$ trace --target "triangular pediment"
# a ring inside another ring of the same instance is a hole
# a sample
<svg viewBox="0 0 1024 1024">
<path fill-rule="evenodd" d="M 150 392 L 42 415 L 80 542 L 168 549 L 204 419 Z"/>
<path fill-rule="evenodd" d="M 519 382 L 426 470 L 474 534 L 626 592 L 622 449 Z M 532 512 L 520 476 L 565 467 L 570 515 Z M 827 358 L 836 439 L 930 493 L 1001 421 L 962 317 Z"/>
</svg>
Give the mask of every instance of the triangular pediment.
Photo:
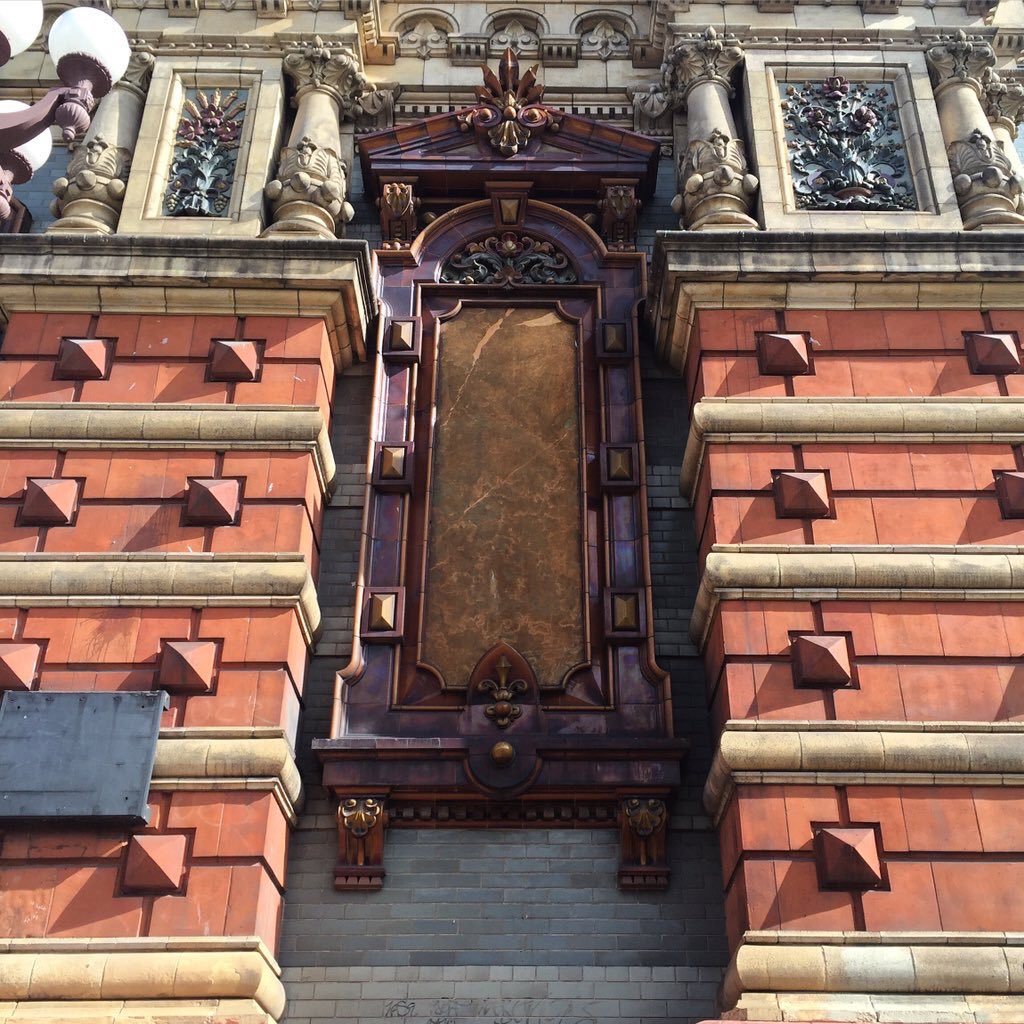
<svg viewBox="0 0 1024 1024">
<path fill-rule="evenodd" d="M 358 144 L 364 180 L 368 193 L 379 197 L 383 183 L 415 180 L 417 196 L 427 199 L 453 199 L 457 201 L 481 197 L 487 181 L 531 181 L 534 198 L 558 201 L 567 197 L 599 196 L 602 181 L 627 179 L 635 182 L 637 196 L 643 200 L 653 194 L 660 146 L 656 140 L 585 117 L 563 112 L 542 103 L 543 88 L 536 83 L 532 68 L 520 77 L 517 63 L 509 50 L 499 70 L 500 79 L 484 67 L 484 87 L 477 89 L 478 106 L 438 115 L 362 137 Z"/>
</svg>

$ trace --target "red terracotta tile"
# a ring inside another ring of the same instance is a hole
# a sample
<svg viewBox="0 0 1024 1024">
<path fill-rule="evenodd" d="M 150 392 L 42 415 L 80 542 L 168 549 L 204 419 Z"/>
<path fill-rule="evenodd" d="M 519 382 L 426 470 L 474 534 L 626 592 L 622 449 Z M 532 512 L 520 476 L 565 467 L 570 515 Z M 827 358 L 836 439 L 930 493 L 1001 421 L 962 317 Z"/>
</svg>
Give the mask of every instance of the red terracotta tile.
<svg viewBox="0 0 1024 1024">
<path fill-rule="evenodd" d="M 152 916 L 148 932 L 152 936 L 226 935 L 225 922 L 228 900 L 233 895 L 231 890 L 232 868 L 228 865 L 194 864 L 190 867 L 185 895 L 160 896 L 152 900 Z"/>
<path fill-rule="evenodd" d="M 20 355 L 35 355 L 42 352 L 56 356 L 59 345 L 59 339 L 56 335 L 51 336 L 44 334 L 46 313 L 15 312 L 10 315 L 0 351 L 4 357 Z"/>
<path fill-rule="evenodd" d="M 913 480 L 912 487 L 921 490 L 975 490 L 977 483 L 966 446 L 958 445 L 923 445 L 910 452 Z M 1009 457 L 1012 461 L 1012 452 L 1003 447 L 1003 458 Z M 990 475 L 982 485 L 992 487 L 992 479 Z"/>
<path fill-rule="evenodd" d="M 862 601 L 837 601 L 822 603 L 823 628 L 828 632 L 848 632 L 852 634 L 853 648 L 858 656 L 874 656 L 877 652 L 874 633 L 874 620 L 871 603 Z"/>
<path fill-rule="evenodd" d="M 789 849 L 786 813 L 785 788 L 781 786 L 738 786 L 734 799 L 738 809 L 740 840 L 744 851 L 784 851 Z"/>
<path fill-rule="evenodd" d="M 55 937 L 132 937 L 140 935 L 143 899 L 136 897 L 114 897 L 119 869 L 114 865 L 107 867 L 83 866 L 72 870 L 58 882 L 54 890 L 47 925 L 47 935 Z"/>
<path fill-rule="evenodd" d="M 741 866 L 744 893 L 746 901 L 745 914 L 750 929 L 778 929 L 781 925 L 777 886 L 773 861 L 757 860 L 745 860 Z"/>
<path fill-rule="evenodd" d="M 155 385 L 155 401 L 172 403 L 222 403 L 226 401 L 228 384 L 218 381 L 207 381 L 206 376 L 207 363 L 176 363 L 160 366 Z"/>
<path fill-rule="evenodd" d="M 214 338 L 234 338 L 237 327 L 237 318 L 232 316 L 197 316 L 193 327 L 189 353 L 194 358 L 206 360 L 210 350 L 210 341 Z"/>
<path fill-rule="evenodd" d="M 785 798 L 789 848 L 793 850 L 811 850 L 813 839 L 812 823 L 837 821 L 840 815 L 838 799 L 834 790 L 826 786 L 785 786 Z"/>
<path fill-rule="evenodd" d="M 53 375 L 54 362 L 24 361 L 13 359 L 0 360 L 0 400 L 11 400 L 59 402 L 69 402 L 74 398 L 75 382 L 54 380 Z"/>
<path fill-rule="evenodd" d="M 1007 657 L 1012 654 L 1019 655 L 1021 651 L 1011 651 L 1002 618 L 992 614 L 992 608 L 966 603 L 961 605 L 936 605 L 936 612 L 942 643 L 943 653 L 950 657 L 972 656 L 979 657 Z"/>
<path fill-rule="evenodd" d="M 878 654 L 883 656 L 900 655 L 936 655 L 943 650 L 935 607 L 932 602 L 872 602 L 873 622 Z"/>
<path fill-rule="evenodd" d="M 847 786 L 846 793 L 850 820 L 856 822 L 875 822 L 880 825 L 883 849 L 887 852 L 904 852 L 908 850 L 907 836 L 900 788 L 896 786 L 871 786 Z"/>
<path fill-rule="evenodd" d="M 824 692 L 816 689 L 794 689 L 791 672 L 788 664 L 753 665 L 756 695 L 757 718 L 791 720 L 822 720 L 827 717 Z"/>
<path fill-rule="evenodd" d="M 125 360 L 114 363 L 108 380 L 87 381 L 82 385 L 81 398 L 82 402 L 104 402 L 151 403 L 156 400 L 156 385 L 160 367 L 156 362 L 143 362 L 132 360 Z"/>
<path fill-rule="evenodd" d="M 998 674 L 1002 691 L 998 706 L 991 718 L 996 721 L 1024 720 L 1024 665 L 1014 665 L 1012 666 L 997 666 L 996 670 Z"/>
<path fill-rule="evenodd" d="M 720 603 L 718 612 L 721 623 L 723 647 L 724 653 L 728 655 L 742 655 L 747 654 L 762 655 L 770 653 L 767 643 L 764 614 L 764 602 L 752 601 L 729 601 Z"/>
<path fill-rule="evenodd" d="M 806 930 L 851 930 L 854 926 L 851 894 L 844 892 L 820 891 L 816 867 L 812 861 L 776 861 L 774 866 L 778 887 L 779 916 L 782 928 Z"/>
<path fill-rule="evenodd" d="M 967 787 L 919 786 L 902 787 L 901 796 L 910 850 L 924 852 L 980 852 L 982 848 L 981 837 L 970 791 Z"/>
<path fill-rule="evenodd" d="M 979 786 L 971 789 L 973 801 L 981 835 L 982 846 L 986 854 L 1020 854 L 1024 849 L 1024 788 L 1018 787 L 1011 788 Z"/>
<path fill-rule="evenodd" d="M 921 544 L 926 543 L 944 545 L 961 543 L 964 526 L 964 510 L 960 499 L 955 497 L 884 497 L 871 499 L 879 544 Z"/>
<path fill-rule="evenodd" d="M 168 315 L 167 316 L 145 315 L 140 317 L 136 348 L 132 354 L 142 356 L 161 358 L 182 358 L 189 356 L 195 317 Z"/>
<path fill-rule="evenodd" d="M 868 891 L 861 894 L 866 929 L 870 931 L 941 931 L 943 927 L 939 912 L 931 865 L 927 863 L 890 861 L 887 866 L 890 889 L 886 891 Z"/>
<path fill-rule="evenodd" d="M 69 657 L 62 660 L 86 663 L 107 662 L 120 663 L 129 662 L 133 656 L 139 629 L 139 622 L 136 610 L 129 608 L 80 609 L 74 626 Z M 48 648 L 48 660 L 55 660 Z"/>
<path fill-rule="evenodd" d="M 1024 887 L 1020 886 L 1021 866 L 1019 859 L 999 861 L 977 862 L 936 862 L 932 866 L 943 930 L 968 931 L 1017 931 L 1024 916 Z"/>
<path fill-rule="evenodd" d="M 888 664 L 860 663 L 857 670 L 858 688 L 842 688 L 834 690 L 832 695 L 837 719 L 853 721 L 904 720 L 907 716 L 904 709 L 903 697 L 897 665 Z"/>
<path fill-rule="evenodd" d="M 835 519 L 821 518 L 812 520 L 811 526 L 814 543 L 821 544 L 873 544 L 879 542 L 874 515 L 875 500 L 855 497 L 838 497 L 834 499 Z"/>
<path fill-rule="evenodd" d="M 823 345 L 836 352 L 855 350 L 883 350 L 888 347 L 888 340 L 883 313 L 879 311 L 863 310 L 837 310 L 827 312 L 828 336 L 820 339 Z"/>
</svg>

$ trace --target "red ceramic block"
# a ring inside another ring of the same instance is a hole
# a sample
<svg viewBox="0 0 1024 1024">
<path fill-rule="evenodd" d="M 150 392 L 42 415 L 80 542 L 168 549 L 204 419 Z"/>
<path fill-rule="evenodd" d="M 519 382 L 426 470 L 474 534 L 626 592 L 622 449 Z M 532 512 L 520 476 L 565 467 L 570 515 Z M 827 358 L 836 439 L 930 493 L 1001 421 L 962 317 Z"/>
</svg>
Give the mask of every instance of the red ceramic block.
<svg viewBox="0 0 1024 1024">
<path fill-rule="evenodd" d="M 873 827 L 857 827 L 826 826 L 816 831 L 814 838 L 814 851 L 820 886 L 824 889 L 855 890 L 875 888 L 883 884 L 884 875 L 877 833 Z"/>
<path fill-rule="evenodd" d="M 966 332 L 964 336 L 968 362 L 972 373 L 998 375 L 1019 373 L 1022 369 L 1016 332 L 985 333 L 981 332 Z"/>
<path fill-rule="evenodd" d="M 23 525 L 56 526 L 70 525 L 74 519 L 81 490 L 81 481 L 77 479 L 39 478 L 29 478 L 26 483 L 24 497 L 21 509 L 20 520 Z"/>
<path fill-rule="evenodd" d="M 54 379 L 63 380 L 104 380 L 109 374 L 112 352 L 110 343 L 106 339 L 62 338 L 54 371 Z"/>
<path fill-rule="evenodd" d="M 793 471 L 787 470 L 776 473 L 774 487 L 777 515 L 781 518 L 816 518 L 825 517 L 831 514 L 831 499 L 829 482 L 827 474 L 821 471 Z"/>
<path fill-rule="evenodd" d="M 214 641 L 167 641 L 163 642 L 157 675 L 157 685 L 170 692 L 207 693 L 212 689 L 218 665 L 219 645 Z"/>
<path fill-rule="evenodd" d="M 792 637 L 791 650 L 794 682 L 797 687 L 840 687 L 849 685 L 853 679 L 848 638 L 844 635 L 810 634 L 801 634 Z"/>
<path fill-rule="evenodd" d="M 238 340 L 216 339 L 211 340 L 208 373 L 208 378 L 213 381 L 252 382 L 258 380 L 260 369 L 260 351 L 255 341 L 246 339 Z"/>
<path fill-rule="evenodd" d="M 1024 473 L 1016 471 L 1004 471 L 996 474 L 996 491 L 1001 513 L 1004 518 L 1024 518 Z"/>
<path fill-rule="evenodd" d="M 185 521 L 190 525 L 217 526 L 232 525 L 236 522 L 240 509 L 242 482 L 239 478 L 203 478 L 191 477 L 188 482 Z"/>
<path fill-rule="evenodd" d="M 759 368 L 762 375 L 802 375 L 812 372 L 808 336 L 803 333 L 785 333 L 765 332 L 757 335 L 757 351 Z"/>
<path fill-rule="evenodd" d="M 44 646 L 38 642 L 0 641 L 0 691 L 11 690 L 29 690 L 37 677 Z"/>
<path fill-rule="evenodd" d="M 183 834 L 166 835 L 152 834 L 139 834 L 131 837 L 128 843 L 122 885 L 123 890 L 135 893 L 164 894 L 181 891 L 185 872 L 185 860 L 187 853 L 187 837 Z"/>
</svg>

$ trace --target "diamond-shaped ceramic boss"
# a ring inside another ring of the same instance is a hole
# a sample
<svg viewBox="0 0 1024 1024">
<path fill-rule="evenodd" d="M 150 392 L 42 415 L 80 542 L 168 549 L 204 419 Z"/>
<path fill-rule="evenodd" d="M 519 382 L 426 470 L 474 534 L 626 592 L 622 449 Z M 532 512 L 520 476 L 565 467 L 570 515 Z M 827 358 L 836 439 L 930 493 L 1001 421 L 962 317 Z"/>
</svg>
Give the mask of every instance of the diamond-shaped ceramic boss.
<svg viewBox="0 0 1024 1024">
<path fill-rule="evenodd" d="M 976 374 L 1009 374 L 1021 372 L 1022 368 L 1016 332 L 965 332 L 965 348 L 971 371 Z"/>
<path fill-rule="evenodd" d="M 805 471 L 788 470 L 775 472 L 774 491 L 777 515 L 782 518 L 827 518 L 831 512 L 831 497 L 828 476 L 824 471 Z"/>
<path fill-rule="evenodd" d="M 112 344 L 106 339 L 72 338 L 61 338 L 53 379 L 64 380 L 104 380 L 109 374 L 112 351 Z"/>
<path fill-rule="evenodd" d="M 43 645 L 34 641 L 0 641 L 0 691 L 11 690 L 30 690 L 37 676 L 43 655 Z"/>
<path fill-rule="evenodd" d="M 810 359 L 809 336 L 805 333 L 789 333 L 759 332 L 756 337 L 759 369 L 762 375 L 799 375 L 808 374 L 811 370 Z"/>
<path fill-rule="evenodd" d="M 187 851 L 187 837 L 182 834 L 165 835 L 151 834 L 141 834 L 130 837 L 128 844 L 122 881 L 123 890 L 158 894 L 181 891 Z"/>
<path fill-rule="evenodd" d="M 1024 473 L 1016 471 L 1004 471 L 996 473 L 995 479 L 997 498 L 1003 518 L 1024 518 Z"/>
<path fill-rule="evenodd" d="M 216 526 L 233 525 L 237 520 L 241 497 L 241 486 L 242 482 L 240 478 L 204 478 L 190 477 L 188 481 L 185 515 L 185 522 L 190 525 Z"/>
<path fill-rule="evenodd" d="M 862 826 L 823 826 L 815 831 L 813 846 L 819 881 L 822 888 L 848 890 L 871 889 L 880 886 L 884 879 L 881 853 L 876 829 Z"/>
<path fill-rule="evenodd" d="M 74 518 L 81 490 L 81 481 L 74 478 L 27 478 L 23 500 L 20 512 L 20 523 L 27 525 L 54 526 L 70 525 Z"/>
<path fill-rule="evenodd" d="M 209 359 L 208 378 L 212 381 L 237 382 L 252 382 L 257 380 L 260 372 L 260 347 L 256 341 L 247 339 L 234 340 L 228 339 L 212 339 Z"/>
<path fill-rule="evenodd" d="M 212 690 L 217 669 L 219 645 L 216 641 L 163 640 L 157 670 L 156 684 L 160 688 L 170 692 L 207 693 Z"/>
<path fill-rule="evenodd" d="M 798 687 L 841 687 L 849 685 L 852 679 L 852 672 L 848 639 L 844 634 L 797 634 L 792 636 L 790 649 L 794 684 Z"/>
</svg>

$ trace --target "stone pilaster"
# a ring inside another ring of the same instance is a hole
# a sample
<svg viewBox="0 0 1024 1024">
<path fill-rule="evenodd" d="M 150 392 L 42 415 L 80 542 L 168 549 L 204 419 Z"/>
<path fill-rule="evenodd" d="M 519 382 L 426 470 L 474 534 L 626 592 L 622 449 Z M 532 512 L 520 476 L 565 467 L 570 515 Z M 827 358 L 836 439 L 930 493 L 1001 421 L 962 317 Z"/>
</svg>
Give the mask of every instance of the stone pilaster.
<svg viewBox="0 0 1024 1024">
<path fill-rule="evenodd" d="M 155 60 L 151 53 L 141 51 L 133 54 L 125 74 L 109 94 L 100 102 L 84 139 L 76 145 L 70 160 L 66 176 L 57 179 L 53 187 L 56 198 L 51 204 L 51 210 L 58 219 L 46 230 L 52 233 L 90 233 L 111 234 L 116 230 L 126 189 L 126 183 L 141 122 L 144 103 Z"/>
<path fill-rule="evenodd" d="M 1002 144 L 995 138 L 983 102 L 985 73 L 995 64 L 995 55 L 989 43 L 970 39 L 961 31 L 928 48 L 926 53 L 954 185 L 966 229 L 996 226 L 1024 225 L 1024 218 L 1017 211 L 1024 183 Z"/>
<path fill-rule="evenodd" d="M 317 37 L 301 51 L 287 55 L 284 60 L 284 70 L 296 85 L 295 103 L 297 112 L 287 146 L 282 150 L 276 178 L 267 185 L 266 194 L 272 205 L 273 223 L 264 234 L 288 233 L 311 234 L 329 238 L 335 237 L 337 228 L 351 219 L 353 211 L 347 200 L 347 170 L 342 158 L 341 119 L 354 120 L 361 112 L 358 99 L 369 89 L 365 76 L 360 72 L 355 55 L 345 48 L 330 49 Z"/>
<path fill-rule="evenodd" d="M 744 55 L 736 40 L 719 37 L 713 28 L 708 28 L 702 36 L 683 41 L 670 50 L 662 67 L 663 84 L 674 109 L 687 109 L 687 147 L 679 158 L 679 193 L 673 201 L 673 209 L 681 215 L 680 225 L 691 230 L 736 229 L 755 229 L 759 226 L 750 214 L 758 183 L 757 178 L 750 173 L 743 142 L 739 139 L 730 104 L 733 91 L 730 80 L 732 72 L 742 63 Z"/>
<path fill-rule="evenodd" d="M 994 138 L 1010 161 L 1018 177 L 1024 182 L 1024 165 L 1014 144 L 1019 127 L 1024 120 L 1024 87 L 1020 83 L 1003 81 L 994 71 L 989 70 L 983 80 L 982 102 L 992 128 Z M 1018 196 L 1016 212 L 1024 214 L 1024 194 Z"/>
</svg>

